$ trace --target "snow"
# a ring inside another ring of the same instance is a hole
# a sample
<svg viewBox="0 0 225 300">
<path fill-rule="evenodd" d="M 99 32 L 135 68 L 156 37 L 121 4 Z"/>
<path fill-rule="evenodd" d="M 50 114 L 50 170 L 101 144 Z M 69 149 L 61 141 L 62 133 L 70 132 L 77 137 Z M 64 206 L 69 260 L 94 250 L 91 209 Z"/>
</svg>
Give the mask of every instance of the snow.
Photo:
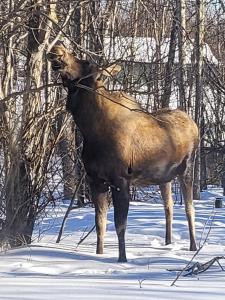
<svg viewBox="0 0 225 300">
<path fill-rule="evenodd" d="M 157 61 L 156 50 L 158 46 L 160 49 L 161 57 L 161 61 L 165 63 L 167 62 L 170 42 L 170 38 L 164 38 L 160 45 L 157 46 L 155 39 L 150 37 L 116 37 L 112 40 L 111 38 L 104 38 L 104 51 L 105 57 L 109 59 L 114 61 L 121 60 L 132 60 L 136 62 L 142 62 L 149 63 Z M 186 50 L 186 61 L 189 65 L 192 62 L 195 44 L 194 39 L 187 41 Z M 205 43 L 203 46 L 203 55 L 210 63 L 218 64 L 217 60 L 213 54 L 208 44 Z M 176 46 L 175 59 L 175 63 L 179 62 L 178 55 L 178 49 Z"/>
<path fill-rule="evenodd" d="M 55 241 L 67 206 L 65 203 L 58 207 L 49 210 L 44 219 L 36 225 L 33 245 L 10 250 L 2 250 L 0 266 L 0 299 L 35 300 L 90 299 L 127 299 L 132 300 L 141 299 L 174 300 L 178 299 L 199 300 L 225 299 L 225 272 L 216 264 L 203 273 L 196 276 L 188 277 L 181 276 L 174 286 L 170 286 L 177 274 L 177 269 L 182 269 L 192 258 L 193 252 L 188 251 L 189 243 L 188 230 L 183 207 L 177 203 L 174 208 L 173 241 L 171 245 L 164 246 L 165 223 L 162 203 L 131 202 L 129 214 L 126 238 L 128 263 L 117 263 L 117 240 L 113 222 L 113 209 L 109 210 L 105 250 L 105 255 L 95 255 L 96 235 L 94 231 L 77 247 L 80 238 L 92 228 L 94 223 L 94 209 L 90 207 L 73 210 L 69 216 L 62 240 L 58 245 Z M 214 209 L 215 197 L 223 195 L 221 189 L 213 188 L 202 193 L 203 200 L 195 201 L 196 213 L 196 227 L 197 241 L 202 244 L 209 230 L 209 219 L 215 212 L 215 216 L 209 236 L 203 248 L 195 258 L 194 262 L 206 262 L 216 256 L 225 256 L 225 207 L 218 209 Z M 225 268 L 225 260 L 220 260 L 221 265 Z"/>
</svg>

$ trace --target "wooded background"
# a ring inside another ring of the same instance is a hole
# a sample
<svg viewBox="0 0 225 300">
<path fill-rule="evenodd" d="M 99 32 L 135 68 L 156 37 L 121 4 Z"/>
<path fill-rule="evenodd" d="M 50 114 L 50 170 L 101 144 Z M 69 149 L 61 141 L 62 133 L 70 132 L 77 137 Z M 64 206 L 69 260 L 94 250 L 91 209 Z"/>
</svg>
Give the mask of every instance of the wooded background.
<svg viewBox="0 0 225 300">
<path fill-rule="evenodd" d="M 72 199 L 83 172 L 80 156 L 82 148 L 82 139 L 70 116 L 65 110 L 66 94 L 60 83 L 60 79 L 55 77 L 46 58 L 46 54 L 57 41 L 62 41 L 77 57 L 90 60 L 98 65 L 103 67 L 115 62 L 122 65 L 122 71 L 106 85 L 111 89 L 121 89 L 132 95 L 149 111 L 168 106 L 175 107 L 179 106 L 190 114 L 200 127 L 201 141 L 196 162 L 195 183 L 195 200 L 200 198 L 200 190 L 206 189 L 208 184 L 225 185 L 225 23 L 225 5 L 223 0 L 128 0 L 124 1 L 106 0 L 54 0 L 2 0 L 0 4 L 0 182 L 0 244 L 9 243 L 12 247 L 31 242 L 34 224 L 44 213 L 47 206 L 56 206 L 59 200 Z M 75 200 L 74 205 L 82 205 L 88 198 L 88 189 L 84 179 Z"/>
</svg>

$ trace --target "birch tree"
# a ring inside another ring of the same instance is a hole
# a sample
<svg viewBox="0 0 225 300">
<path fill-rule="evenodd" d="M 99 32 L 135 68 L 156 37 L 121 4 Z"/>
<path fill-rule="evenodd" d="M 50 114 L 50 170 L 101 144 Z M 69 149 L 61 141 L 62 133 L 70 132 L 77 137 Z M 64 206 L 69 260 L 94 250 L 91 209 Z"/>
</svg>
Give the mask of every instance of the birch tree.
<svg viewBox="0 0 225 300">
<path fill-rule="evenodd" d="M 224 50 L 225 30 L 224 3 L 220 0 L 199 1 L 183 0 L 116 1 L 58 0 L 54 1 L 32 0 L 19 1 L 11 0 L 2 0 L 0 4 L 0 170 L 0 238 L 9 242 L 13 246 L 30 243 L 35 220 L 39 219 L 47 206 L 51 205 L 52 209 L 63 199 L 72 198 L 82 173 L 81 154 L 82 140 L 65 109 L 65 94 L 60 81 L 55 75 L 46 59 L 45 53 L 59 40 L 67 44 L 78 58 L 87 59 L 103 67 L 114 62 L 121 64 L 122 70 L 116 78 L 110 80 L 109 88 L 122 90 L 134 96 L 144 108 L 150 111 L 166 106 L 177 104 L 187 111 L 196 121 L 201 129 L 201 148 L 197 162 L 198 169 L 201 160 L 202 181 L 205 187 L 209 183 L 220 184 L 225 166 L 224 134 L 225 110 L 225 54 Z M 126 44 L 122 48 L 122 55 L 118 57 L 118 41 L 125 38 L 132 41 L 130 56 L 126 54 Z M 75 204 L 84 202 L 88 189 L 84 188 L 77 195 Z M 195 199 L 199 197 L 199 189 L 200 171 L 196 176 Z M 134 56 L 140 51 L 144 47 L 138 59 Z M 107 52 L 106 37 L 109 42 L 109 51 Z M 147 39 L 148 47 L 142 46 Z M 112 54 L 116 54 L 116 59 L 111 59 Z"/>
</svg>

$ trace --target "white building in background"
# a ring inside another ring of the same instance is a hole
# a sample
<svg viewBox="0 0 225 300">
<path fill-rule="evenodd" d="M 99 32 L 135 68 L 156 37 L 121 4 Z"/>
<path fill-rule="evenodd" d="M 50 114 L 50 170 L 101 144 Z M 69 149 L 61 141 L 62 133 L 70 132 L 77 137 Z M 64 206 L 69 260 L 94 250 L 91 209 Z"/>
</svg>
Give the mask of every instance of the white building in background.
<svg viewBox="0 0 225 300">
<path fill-rule="evenodd" d="M 165 38 L 162 43 L 157 44 L 155 38 L 145 37 L 116 37 L 112 38 L 104 38 L 104 54 L 105 58 L 111 61 L 120 60 L 131 61 L 142 63 L 151 63 L 156 62 L 158 53 L 159 51 L 161 59 L 160 57 L 161 62 L 166 63 L 167 61 L 169 50 L 170 38 Z M 191 65 L 193 57 L 195 44 L 193 39 L 187 41 L 186 46 L 186 63 Z M 218 64 L 217 60 L 213 54 L 208 44 L 203 44 L 203 55 L 209 62 L 214 64 Z M 175 63 L 179 63 L 178 56 L 178 49 L 177 47 L 175 57 Z"/>
<path fill-rule="evenodd" d="M 123 70 L 118 78 L 119 82 L 123 85 L 117 84 L 116 88 L 122 87 L 122 89 L 127 90 L 141 102 L 143 106 L 151 109 L 151 104 L 159 98 L 161 97 L 163 91 L 165 74 L 165 69 L 168 58 L 170 42 L 170 38 L 165 38 L 161 43 L 157 44 L 155 38 L 143 37 L 114 37 L 112 38 L 104 38 L 103 45 L 103 54 L 105 62 L 116 62 L 123 65 Z M 187 72 L 186 73 L 186 83 L 188 83 L 185 88 L 187 96 L 194 100 L 194 91 L 192 81 L 194 82 L 193 66 L 194 60 L 194 40 L 188 40 L 186 43 L 185 63 Z M 172 91 L 170 99 L 171 108 L 179 106 L 178 85 L 176 78 L 176 72 L 179 68 L 178 49 L 178 45 L 176 48 L 174 61 L 175 65 L 175 70 L 173 76 Z M 203 49 L 203 55 L 209 64 L 218 65 L 218 61 L 212 52 L 208 44 L 204 44 Z"/>
</svg>

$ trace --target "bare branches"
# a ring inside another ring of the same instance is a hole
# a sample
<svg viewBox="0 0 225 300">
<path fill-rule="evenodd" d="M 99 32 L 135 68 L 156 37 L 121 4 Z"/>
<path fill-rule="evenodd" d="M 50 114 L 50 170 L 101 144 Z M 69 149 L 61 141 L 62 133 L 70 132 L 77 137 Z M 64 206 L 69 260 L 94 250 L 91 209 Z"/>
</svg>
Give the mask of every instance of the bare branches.
<svg viewBox="0 0 225 300">
<path fill-rule="evenodd" d="M 214 209 L 205 223 L 202 233 L 202 237 L 204 235 L 205 229 L 208 224 L 209 228 L 208 231 L 206 234 L 205 238 L 202 243 L 199 247 L 197 251 L 194 254 L 191 259 L 185 267 L 180 271 L 178 273 L 176 277 L 172 283 L 171 282 L 171 286 L 175 285 L 175 284 L 180 277 L 188 270 L 192 270 L 192 266 L 194 271 L 194 265 L 191 265 L 193 261 L 202 249 L 207 241 L 212 228 L 212 226 L 215 216 L 215 211 Z"/>
<path fill-rule="evenodd" d="M 219 0 L 219 2 L 222 8 L 224 13 L 225 13 L 225 5 L 223 1 L 224 0 Z"/>
<path fill-rule="evenodd" d="M 81 176 L 79 181 L 74 192 L 74 194 L 70 202 L 70 204 L 67 209 L 65 216 L 64 216 L 62 224 L 57 238 L 56 243 L 59 243 L 64 229 L 65 224 L 70 212 L 73 208 L 74 202 L 77 195 L 77 191 L 78 192 L 83 180 L 85 175 L 85 174 L 84 172 L 82 176 Z"/>
<path fill-rule="evenodd" d="M 5 102 L 9 101 L 10 99 L 15 98 L 19 96 L 22 96 L 28 94 L 39 92 L 47 88 L 61 86 L 61 83 L 50 83 L 52 84 L 47 84 L 40 86 L 36 88 L 29 88 L 31 89 L 27 90 L 28 89 L 20 91 L 11 93 L 12 94 L 9 94 L 5 97 L 1 99 L 0 100 L 0 101 Z"/>
<path fill-rule="evenodd" d="M 88 233 L 80 238 L 80 240 L 77 245 L 76 248 L 77 249 L 81 243 L 83 243 L 84 240 L 93 232 L 96 227 L 95 224 Z"/>
<path fill-rule="evenodd" d="M 197 262 L 190 267 L 189 267 L 186 269 L 185 270 L 186 274 L 183 276 L 187 276 L 196 275 L 202 273 L 206 271 L 212 266 L 216 263 L 218 264 L 222 271 L 225 271 L 221 264 L 220 264 L 219 260 L 224 259 L 225 259 L 225 257 L 223 256 L 218 256 L 211 259 L 211 260 L 205 263 L 201 263 Z"/>
<path fill-rule="evenodd" d="M 144 0 L 130 1 L 94 1 L 86 0 L 74 1 L 48 0 L 30 1 L 26 0 L 10 1 L 2 0 L 0 7 L 0 124 L 1 178 L 6 183 L 11 175 L 13 162 L 26 163 L 27 191 L 30 195 L 31 202 L 24 200 L 24 207 L 32 202 L 35 214 L 43 211 L 48 202 L 53 203 L 53 199 L 63 198 L 63 191 L 58 188 L 71 180 L 64 177 L 64 163 L 70 164 L 71 176 L 77 169 L 79 152 L 75 146 L 74 128 L 68 129 L 70 125 L 64 109 L 64 91 L 52 75 L 51 68 L 45 57 L 46 52 L 59 40 L 68 43 L 79 58 L 87 58 L 100 67 L 111 64 L 116 61 L 123 69 L 113 80 L 104 82 L 110 90 L 124 91 L 137 99 L 141 104 L 141 111 L 148 113 L 162 106 L 162 102 L 174 107 L 181 105 L 193 116 L 201 110 L 203 122 L 200 127 L 211 129 L 203 131 L 201 159 L 205 174 L 205 182 L 219 184 L 225 167 L 224 140 L 225 93 L 224 88 L 225 79 L 224 28 L 224 14 L 225 8 L 222 0 L 205 2 L 205 35 L 202 41 L 202 89 L 199 104 L 196 100 L 196 74 L 195 35 L 200 23 L 196 21 L 196 8 L 191 1 L 174 0 L 170 1 Z M 1 185 L 2 206 L 0 210 L 3 217 L 7 206 L 5 186 Z M 171 28 L 176 29 L 176 37 L 171 36 Z M 177 9 L 176 19 L 172 12 Z M 15 201 L 19 192 L 14 192 Z M 101 93 L 100 89 L 92 92 Z M 75 187 L 71 183 L 73 192 Z M 59 147 L 65 148 L 62 152 Z M 21 196 L 26 199 L 25 193 Z"/>
</svg>

